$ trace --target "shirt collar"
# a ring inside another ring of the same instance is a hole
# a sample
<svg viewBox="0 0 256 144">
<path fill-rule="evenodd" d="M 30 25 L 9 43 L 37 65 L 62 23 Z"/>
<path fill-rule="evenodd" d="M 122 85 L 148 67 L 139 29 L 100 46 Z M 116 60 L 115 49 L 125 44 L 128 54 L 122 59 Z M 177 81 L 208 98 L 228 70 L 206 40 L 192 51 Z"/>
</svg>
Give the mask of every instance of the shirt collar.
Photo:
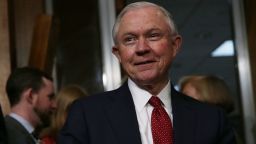
<svg viewBox="0 0 256 144">
<path fill-rule="evenodd" d="M 128 79 L 128 86 L 130 90 L 135 106 L 136 109 L 139 113 L 145 107 L 152 95 L 153 94 L 151 94 L 145 90 L 144 90 L 139 87 L 130 79 Z M 158 96 L 161 100 L 166 108 L 170 110 L 172 110 L 171 107 L 171 95 L 170 80 L 167 84 L 161 91 L 158 95 Z"/>
<path fill-rule="evenodd" d="M 158 95 L 158 96 L 163 103 L 165 108 L 166 106 L 167 110 L 170 110 L 170 113 L 172 113 L 171 100 L 171 89 L 170 80 L 167 84 Z"/>
<path fill-rule="evenodd" d="M 10 113 L 10 116 L 15 119 L 20 123 L 21 123 L 23 127 L 25 127 L 26 130 L 30 133 L 32 133 L 34 130 L 34 128 L 29 122 L 19 115 L 15 113 Z"/>
</svg>

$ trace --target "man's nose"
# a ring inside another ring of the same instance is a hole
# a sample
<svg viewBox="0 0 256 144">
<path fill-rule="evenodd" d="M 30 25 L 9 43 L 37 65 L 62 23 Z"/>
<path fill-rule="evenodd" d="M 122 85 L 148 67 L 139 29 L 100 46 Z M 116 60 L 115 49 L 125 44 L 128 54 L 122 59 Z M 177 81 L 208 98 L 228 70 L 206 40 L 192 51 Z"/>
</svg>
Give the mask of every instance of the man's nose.
<svg viewBox="0 0 256 144">
<path fill-rule="evenodd" d="M 146 39 L 144 38 L 140 38 L 138 41 L 136 49 L 136 53 L 139 55 L 142 55 L 148 52 L 149 52 L 150 48 L 150 47 Z"/>
</svg>

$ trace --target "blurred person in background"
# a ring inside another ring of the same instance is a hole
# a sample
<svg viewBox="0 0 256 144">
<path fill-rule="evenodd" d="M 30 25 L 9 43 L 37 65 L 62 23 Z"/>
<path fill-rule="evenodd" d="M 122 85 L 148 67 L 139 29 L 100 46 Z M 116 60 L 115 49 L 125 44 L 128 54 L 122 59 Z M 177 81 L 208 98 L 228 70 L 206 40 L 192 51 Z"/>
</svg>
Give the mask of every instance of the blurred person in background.
<svg viewBox="0 0 256 144">
<path fill-rule="evenodd" d="M 10 75 L 7 81 L 6 87 L 6 91 L 11 105 L 11 113 L 5 116 L 5 122 L 8 136 L 8 140 L 9 144 L 38 144 L 39 142 L 38 135 L 41 129 L 45 127 L 49 126 L 51 117 L 56 107 L 55 99 L 53 82 L 52 77 L 48 74 L 38 69 L 27 67 L 22 67 L 14 70 Z"/>
<path fill-rule="evenodd" d="M 84 89 L 77 85 L 70 85 L 62 87 L 56 96 L 57 109 L 56 110 L 52 118 L 51 125 L 51 126 L 43 131 L 40 137 L 41 137 L 41 144 L 56 144 L 56 139 L 58 134 L 60 130 L 64 124 L 66 120 L 67 114 L 70 106 L 75 100 L 85 96 L 88 96 L 88 94 Z"/>
<path fill-rule="evenodd" d="M 188 75 L 190 76 L 186 76 L 182 77 L 179 81 L 179 85 L 180 91 L 181 92 L 199 101 L 210 104 L 215 105 L 225 110 L 230 121 L 235 130 L 236 139 L 238 144 L 243 144 L 243 140 L 241 136 L 242 134 L 242 128 L 240 123 L 239 122 L 239 115 L 235 112 L 234 101 L 230 90 L 228 86 L 225 81 L 217 76 L 211 75 Z"/>
<path fill-rule="evenodd" d="M 185 94 L 192 97 L 197 100 L 211 104 L 213 104 L 221 107 L 228 113 L 232 112 L 234 109 L 234 104 L 229 87 L 227 85 L 224 80 L 216 76 L 210 75 L 192 75 L 190 76 L 186 76 L 180 79 L 179 83 L 180 91 Z"/>
</svg>

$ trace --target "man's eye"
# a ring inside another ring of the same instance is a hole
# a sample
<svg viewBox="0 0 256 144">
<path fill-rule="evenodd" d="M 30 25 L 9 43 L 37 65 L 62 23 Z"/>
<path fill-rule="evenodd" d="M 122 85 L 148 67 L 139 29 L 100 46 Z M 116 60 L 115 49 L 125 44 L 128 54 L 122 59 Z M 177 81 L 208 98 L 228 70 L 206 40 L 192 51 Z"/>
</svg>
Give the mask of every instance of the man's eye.
<svg viewBox="0 0 256 144">
<path fill-rule="evenodd" d="M 125 44 L 128 45 L 126 44 L 131 44 L 135 42 L 136 41 L 136 37 L 132 36 L 124 38 L 124 44 Z"/>
<path fill-rule="evenodd" d="M 161 38 L 161 34 L 159 33 L 151 33 L 148 38 L 151 40 L 157 40 Z"/>
</svg>

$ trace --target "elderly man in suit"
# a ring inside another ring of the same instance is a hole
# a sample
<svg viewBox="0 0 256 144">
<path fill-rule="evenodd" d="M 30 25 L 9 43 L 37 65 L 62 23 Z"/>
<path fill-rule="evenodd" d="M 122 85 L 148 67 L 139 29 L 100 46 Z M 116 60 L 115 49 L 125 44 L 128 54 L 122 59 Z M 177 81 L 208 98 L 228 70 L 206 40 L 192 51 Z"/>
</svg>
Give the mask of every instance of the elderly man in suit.
<svg viewBox="0 0 256 144">
<path fill-rule="evenodd" d="M 39 142 L 35 135 L 39 132 L 40 128 L 50 125 L 50 118 L 52 114 L 56 107 L 52 78 L 46 73 L 37 69 L 26 67 L 18 68 L 8 77 L 6 88 L 7 93 L 11 106 L 11 113 L 5 117 L 6 129 L 7 129 L 8 139 L 9 144 L 35 144 L 39 143 Z"/>
<path fill-rule="evenodd" d="M 137 2 L 126 6 L 118 16 L 113 29 L 113 37 L 115 45 L 112 49 L 113 54 L 118 58 L 124 70 L 128 76 L 128 80 L 118 89 L 90 96 L 75 102 L 70 109 L 67 121 L 60 134 L 59 139 L 59 144 L 160 144 L 234 144 L 235 142 L 233 131 L 226 119 L 224 112 L 220 109 L 216 107 L 201 103 L 176 91 L 171 84 L 169 76 L 170 65 L 178 52 L 181 44 L 181 38 L 176 29 L 173 21 L 169 13 L 164 8 L 152 3 L 146 2 Z"/>
</svg>

